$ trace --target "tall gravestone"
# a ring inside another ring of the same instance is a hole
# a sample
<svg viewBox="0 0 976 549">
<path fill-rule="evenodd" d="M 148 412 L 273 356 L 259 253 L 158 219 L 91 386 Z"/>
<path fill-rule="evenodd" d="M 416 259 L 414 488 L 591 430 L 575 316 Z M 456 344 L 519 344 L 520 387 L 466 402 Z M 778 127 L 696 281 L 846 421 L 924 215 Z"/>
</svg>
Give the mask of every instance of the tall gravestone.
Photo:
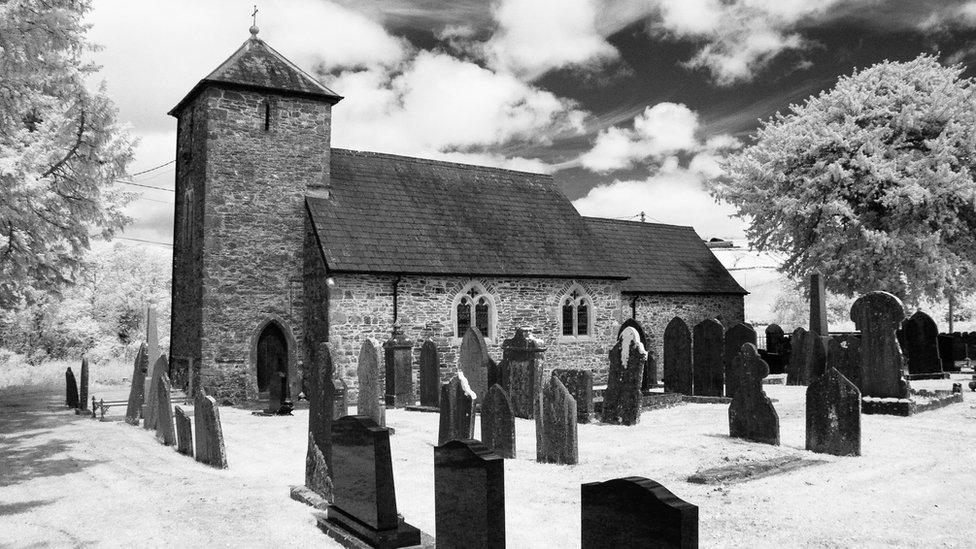
<svg viewBox="0 0 976 549">
<path fill-rule="evenodd" d="M 827 355 L 828 359 L 827 369 L 835 369 L 853 384 L 860 389 L 862 381 L 860 341 L 859 337 L 850 334 L 832 337 Z"/>
<path fill-rule="evenodd" d="M 386 390 L 385 399 L 386 405 L 399 408 L 415 404 L 413 389 L 413 367 L 412 342 L 405 338 L 401 325 L 396 324 L 393 329 L 391 338 L 384 343 L 385 379 Z"/>
<path fill-rule="evenodd" d="M 193 442 L 191 421 L 188 415 L 181 407 L 177 405 L 174 411 L 174 416 L 177 438 L 177 451 L 183 455 L 193 456 Z"/>
<path fill-rule="evenodd" d="M 942 370 L 945 372 L 954 372 L 959 371 L 955 364 L 954 344 L 952 335 L 947 334 L 939 334 L 938 339 L 938 343 L 940 358 L 942 365 Z"/>
<path fill-rule="evenodd" d="M 723 355 L 726 391 L 726 396 L 730 397 L 734 397 L 740 377 L 732 374 L 733 361 L 738 357 L 743 345 L 748 344 L 757 345 L 757 336 L 755 330 L 750 326 L 744 323 L 737 323 L 726 331 L 724 335 L 723 346 Z"/>
<path fill-rule="evenodd" d="M 706 319 L 695 326 L 693 332 L 693 374 L 694 394 L 698 396 L 719 397 L 723 396 L 724 388 L 724 367 L 723 363 L 724 331 L 722 324 L 717 319 Z"/>
<path fill-rule="evenodd" d="M 438 444 L 442 445 L 451 440 L 473 439 L 475 426 L 475 403 L 477 398 L 468 383 L 463 372 L 457 372 L 452 379 L 441 387 L 439 427 Z"/>
<path fill-rule="evenodd" d="M 735 389 L 729 409 L 729 420 L 730 436 L 767 444 L 780 445 L 780 431 L 778 415 L 771 401 L 762 389 L 762 379 L 768 375 L 769 367 L 759 356 L 757 348 L 751 342 L 741 345 L 738 355 L 733 359 L 730 376 L 736 378 Z"/>
<path fill-rule="evenodd" d="M 907 365 L 908 373 L 914 378 L 941 378 L 946 377 L 943 371 L 942 362 L 939 351 L 939 333 L 937 323 L 926 313 L 919 310 L 903 323 L 899 334 Z"/>
<path fill-rule="evenodd" d="M 693 549 L 698 548 L 698 508 L 676 496 L 659 483 L 643 477 L 625 477 L 602 482 L 588 483 L 581 486 L 582 500 L 581 549 L 635 549 L 658 548 Z"/>
<path fill-rule="evenodd" d="M 145 374 L 148 367 L 148 351 L 146 343 L 142 343 L 134 361 L 133 371 L 131 384 L 126 411 L 125 422 L 134 425 L 138 425 L 139 421 L 141 408 L 144 403 L 145 378 Z"/>
<path fill-rule="evenodd" d="M 83 357 L 81 366 L 79 384 L 79 400 L 77 409 L 83 411 L 88 411 L 89 381 L 89 365 L 87 357 Z"/>
<path fill-rule="evenodd" d="M 652 346 L 649 342 L 648 336 L 642 325 L 634 318 L 630 318 L 625 320 L 618 329 L 618 339 L 623 331 L 628 328 L 632 328 L 637 332 L 639 340 L 644 348 L 648 353 L 643 368 L 641 387 L 641 391 L 645 393 L 649 392 L 655 385 L 657 373 L 652 350 Z"/>
<path fill-rule="evenodd" d="M 771 324 L 765 328 L 766 346 L 766 361 L 770 368 L 771 373 L 784 373 L 785 365 L 788 359 L 788 352 L 787 339 L 783 330 L 778 324 Z"/>
<path fill-rule="evenodd" d="M 481 441 L 494 452 L 503 458 L 514 459 L 516 455 L 515 418 L 510 397 L 500 385 L 496 383 L 489 388 L 486 394 L 481 407 Z"/>
<path fill-rule="evenodd" d="M 150 385 L 153 378 L 153 370 L 161 354 L 158 342 L 158 331 L 157 312 L 155 308 L 148 304 L 146 315 L 146 329 L 147 361 L 148 368 L 144 377 L 145 385 L 143 389 L 143 394 L 148 396 L 152 394 Z"/>
<path fill-rule="evenodd" d="M 202 390 L 198 390 L 194 403 L 194 417 L 195 459 L 200 462 L 207 464 L 216 468 L 224 469 L 228 467 L 226 454 L 219 414 L 219 410 L 215 399 L 204 394 Z"/>
<path fill-rule="evenodd" d="M 331 428 L 334 499 L 325 516 L 319 519 L 320 527 L 329 528 L 336 526 L 359 537 L 374 547 L 393 548 L 420 544 L 420 531 L 408 524 L 398 515 L 389 436 L 389 430 L 378 425 L 369 417 L 358 415 L 343 417 L 333 422 Z"/>
<path fill-rule="evenodd" d="M 805 351 L 806 351 L 806 356 L 801 376 L 801 384 L 807 385 L 826 371 L 827 356 L 831 337 L 812 334 L 808 334 Z"/>
<path fill-rule="evenodd" d="M 522 328 L 518 328 L 514 337 L 505 340 L 502 345 L 503 357 L 497 368 L 492 369 L 498 373 L 492 376 L 494 382 L 502 386 L 510 396 L 516 417 L 527 419 L 534 419 L 534 408 L 536 400 L 542 389 L 543 377 L 543 357 L 546 349 L 539 340 L 535 339 Z"/>
<path fill-rule="evenodd" d="M 810 314 L 809 333 L 819 336 L 825 336 L 829 335 L 826 301 L 825 283 L 823 275 L 817 271 L 810 275 Z"/>
<path fill-rule="evenodd" d="M 144 415 L 143 427 L 147 430 L 155 430 L 157 418 L 158 387 L 162 376 L 166 375 L 168 361 L 166 355 L 164 354 L 157 359 L 155 365 L 150 369 L 152 377 L 149 384 L 149 391 L 146 396 L 143 417 Z"/>
<path fill-rule="evenodd" d="M 482 398 L 487 388 L 488 369 L 495 367 L 488 353 L 484 338 L 480 331 L 472 325 L 462 338 L 459 354 L 459 369 L 464 375 L 472 391 L 476 394 L 478 399 Z M 480 399 L 476 403 L 480 404 Z"/>
<path fill-rule="evenodd" d="M 172 446 L 176 444 L 176 437 L 172 407 L 170 396 L 171 385 L 167 374 L 163 373 L 157 386 L 156 411 L 156 428 L 155 437 L 161 443 L 168 446 Z"/>
<path fill-rule="evenodd" d="M 79 405 L 79 397 L 77 381 L 70 367 L 68 367 L 65 372 L 66 390 L 66 406 L 71 409 L 76 409 Z"/>
<path fill-rule="evenodd" d="M 436 543 L 438 547 L 466 549 L 502 549 L 506 546 L 505 525 L 504 460 L 487 446 L 476 440 L 456 440 L 434 448 Z M 492 393 L 490 388 L 485 401 Z M 500 389 L 499 384 L 492 385 Z"/>
<path fill-rule="evenodd" d="M 604 423 L 634 425 L 639 422 L 643 397 L 641 390 L 641 384 L 647 353 L 640 341 L 638 333 L 632 328 L 627 328 L 621 332 L 616 343 L 609 353 L 609 366 L 607 385 L 604 395 L 601 418 Z"/>
<path fill-rule="evenodd" d="M 692 333 L 685 321 L 677 316 L 670 320 L 665 329 L 663 339 L 663 366 L 664 388 L 665 392 L 678 393 L 688 395 L 693 395 Z"/>
<path fill-rule="evenodd" d="M 367 338 L 363 341 L 358 359 L 357 376 L 358 374 L 359 390 L 357 404 L 357 414 L 372 418 L 375 423 L 381 427 L 385 426 L 385 407 L 381 404 L 379 379 L 380 347 L 379 343 L 371 338 Z"/>
<path fill-rule="evenodd" d="M 420 385 L 420 402 L 421 406 L 436 408 L 439 404 L 440 384 L 440 369 L 439 356 L 436 344 L 432 340 L 428 339 L 422 345 L 420 356 L 419 381 Z"/>
<path fill-rule="evenodd" d="M 333 385 L 333 395 L 332 418 L 335 419 L 348 415 L 348 387 L 345 381 L 340 378 L 333 378 L 331 381 Z"/>
<path fill-rule="evenodd" d="M 834 368 L 830 368 L 827 373 L 810 384 L 806 393 L 806 449 L 815 452 L 842 456 L 849 455 L 859 456 L 861 452 L 860 435 L 861 395 L 856 386 Z"/>
<path fill-rule="evenodd" d="M 537 461 L 543 463 L 572 464 L 578 463 L 578 441 L 576 404 L 569 392 L 556 376 L 551 376 L 540 394 L 536 422 Z"/>
<path fill-rule="evenodd" d="M 907 399 L 909 389 L 903 374 L 903 358 L 896 336 L 896 332 L 905 317 L 904 306 L 897 297 L 887 292 L 875 291 L 862 296 L 856 300 L 852 306 L 850 315 L 861 335 L 862 393 L 864 397 L 891 398 Z"/>
<path fill-rule="evenodd" d="M 307 376 L 309 408 L 309 422 L 308 426 L 309 440 L 306 457 L 306 478 L 328 478 L 328 470 L 317 470 L 320 464 L 327 463 L 330 458 L 331 425 L 338 411 L 347 416 L 345 407 L 341 410 L 336 410 L 336 401 L 346 404 L 345 395 L 340 399 L 335 394 L 336 389 L 331 351 L 328 343 L 320 342 L 311 348 L 310 370 Z M 323 497 L 330 497 L 330 486 L 320 486 L 306 483 L 306 486 Z"/>
<path fill-rule="evenodd" d="M 577 405 L 577 415 L 579 423 L 588 423 L 594 418 L 593 384 L 593 376 L 591 370 L 565 369 L 556 369 L 551 372 L 560 380 L 570 393 Z"/>
<path fill-rule="evenodd" d="M 790 341 L 791 345 L 791 352 L 787 368 L 787 385 L 800 385 L 802 380 L 809 347 L 809 335 L 806 329 L 799 327 L 793 331 Z"/>
</svg>

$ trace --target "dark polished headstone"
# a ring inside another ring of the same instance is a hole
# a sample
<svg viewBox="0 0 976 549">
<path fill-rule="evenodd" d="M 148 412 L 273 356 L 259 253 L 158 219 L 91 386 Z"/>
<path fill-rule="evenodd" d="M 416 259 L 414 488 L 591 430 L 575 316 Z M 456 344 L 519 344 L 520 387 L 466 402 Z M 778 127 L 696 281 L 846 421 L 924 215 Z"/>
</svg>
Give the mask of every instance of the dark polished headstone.
<svg viewBox="0 0 976 549">
<path fill-rule="evenodd" d="M 192 426 L 190 418 L 180 405 L 176 405 L 174 412 L 174 416 L 177 439 L 177 452 L 193 457 L 193 445 Z"/>
<path fill-rule="evenodd" d="M 862 382 L 860 337 L 850 334 L 835 336 L 831 338 L 827 355 L 828 359 L 828 368 L 834 368 L 857 387 L 860 388 Z"/>
<path fill-rule="evenodd" d="M 452 440 L 474 439 L 475 419 L 475 395 L 469 385 L 463 372 L 459 372 L 447 383 L 441 387 L 438 445 L 442 445 Z"/>
<path fill-rule="evenodd" d="M 79 400 L 77 408 L 80 410 L 84 411 L 88 410 L 89 382 L 89 365 L 87 357 L 83 357 L 81 366 L 79 382 Z"/>
<path fill-rule="evenodd" d="M 491 376 L 494 383 L 498 383 L 509 394 L 516 417 L 527 419 L 534 419 L 534 409 L 536 400 L 542 389 L 543 377 L 543 359 L 546 349 L 539 340 L 533 338 L 522 328 L 518 328 L 514 337 L 505 340 L 502 345 L 503 357 L 497 368 L 492 368 L 497 374 Z"/>
<path fill-rule="evenodd" d="M 581 549 L 636 549 L 659 548 L 694 549 L 698 548 L 698 510 L 696 506 L 682 500 L 655 481 L 641 477 L 625 477 L 602 482 L 582 484 L 582 524 Z"/>
<path fill-rule="evenodd" d="M 66 407 L 73 409 L 77 409 L 79 405 L 78 385 L 73 372 L 69 366 L 65 371 L 66 391 Z"/>
<path fill-rule="evenodd" d="M 138 425 L 139 421 L 141 408 L 144 403 L 145 379 L 146 370 L 148 369 L 148 351 L 146 343 L 142 343 L 134 361 L 133 371 L 131 384 L 126 411 L 125 422 L 134 425 Z"/>
<path fill-rule="evenodd" d="M 440 369 L 439 356 L 436 344 L 432 340 L 428 339 L 423 343 L 420 354 L 419 380 L 420 388 L 420 406 L 437 407 L 439 404 L 440 384 Z"/>
<path fill-rule="evenodd" d="M 458 369 L 463 372 L 471 389 L 476 394 L 476 403 L 480 403 L 488 386 L 487 381 L 489 369 L 495 367 L 489 355 L 483 335 L 476 327 L 471 326 L 462 339 L 459 354 Z"/>
<path fill-rule="evenodd" d="M 670 320 L 665 329 L 663 339 L 663 366 L 664 388 L 665 392 L 693 395 L 692 333 L 685 321 L 677 316 Z"/>
<path fill-rule="evenodd" d="M 741 351 L 743 345 L 748 343 L 754 346 L 757 344 L 757 335 L 755 331 L 751 326 L 744 323 L 737 323 L 725 332 L 723 343 L 723 359 L 725 378 L 725 396 L 734 397 L 739 380 L 739 376 L 732 375 L 732 364 Z"/>
<path fill-rule="evenodd" d="M 556 369 L 551 373 L 561 381 L 573 397 L 577 405 L 577 415 L 579 423 L 588 423 L 593 419 L 594 413 L 593 388 L 593 376 L 591 370 L 581 369 Z"/>
<path fill-rule="evenodd" d="M 920 310 L 914 313 L 910 318 L 903 322 L 899 335 L 909 374 L 914 375 L 943 374 L 942 361 L 940 356 L 938 327 L 935 321 L 926 313 Z"/>
<path fill-rule="evenodd" d="M 332 447 L 334 503 L 328 508 L 326 521 L 353 533 L 373 547 L 403 547 L 420 543 L 420 531 L 398 517 L 388 429 L 379 426 L 369 417 L 359 415 L 340 418 L 332 423 Z"/>
<path fill-rule="evenodd" d="M 146 397 L 143 427 L 148 430 L 155 430 L 156 426 L 158 406 L 158 389 L 160 382 L 161 376 L 167 373 L 167 368 L 168 362 L 166 354 L 160 355 L 151 369 L 151 378 L 149 382 L 149 392 Z"/>
<path fill-rule="evenodd" d="M 369 417 L 380 426 L 385 426 L 385 407 L 381 404 L 379 379 L 380 349 L 378 342 L 371 338 L 367 338 L 363 341 L 358 359 L 357 371 L 359 386 L 357 405 L 357 414 Z"/>
<path fill-rule="evenodd" d="M 767 444 L 780 445 L 780 431 L 778 415 L 771 401 L 763 390 L 762 381 L 769 373 L 769 367 L 759 356 L 758 351 L 753 343 L 745 343 L 740 347 L 740 351 L 734 359 L 729 376 L 736 378 L 735 391 L 728 411 L 730 436 Z"/>
<path fill-rule="evenodd" d="M 955 363 L 954 344 L 952 336 L 947 334 L 940 334 L 938 337 L 938 342 L 941 364 L 942 362 L 942 370 L 946 372 L 955 372 L 959 371 Z"/>
<path fill-rule="evenodd" d="M 456 440 L 434 448 L 436 539 L 437 547 L 465 549 L 502 549 L 506 546 L 504 460 L 487 446 L 476 440 Z M 493 388 L 502 389 L 496 383 Z M 485 403 L 491 394 L 490 388 Z"/>
<path fill-rule="evenodd" d="M 396 324 L 393 329 L 391 338 L 383 343 L 385 367 L 385 382 L 386 388 L 385 401 L 387 406 L 393 406 L 399 408 L 415 404 L 413 389 L 413 365 L 412 342 L 406 338 L 400 325 Z"/>
<path fill-rule="evenodd" d="M 226 454 L 219 414 L 219 410 L 215 399 L 204 394 L 202 390 L 198 390 L 194 402 L 194 418 L 195 460 L 210 465 L 216 468 L 224 469 L 228 467 Z"/>
<path fill-rule="evenodd" d="M 787 385 L 800 385 L 804 375 L 804 371 L 809 349 L 809 333 L 805 328 L 797 327 L 790 337 L 791 352 L 787 366 Z"/>
<path fill-rule="evenodd" d="M 171 387 L 168 375 L 164 372 L 160 377 L 157 387 L 156 410 L 156 427 L 155 438 L 161 443 L 168 446 L 172 446 L 176 444 L 176 436 L 170 395 Z"/>
<path fill-rule="evenodd" d="M 508 395 L 497 382 L 489 388 L 481 407 L 481 437 L 484 444 L 501 457 L 511 459 L 516 458 L 515 418 L 511 401 Z"/>
<path fill-rule="evenodd" d="M 551 376 L 544 387 L 539 399 L 536 427 L 537 461 L 543 463 L 574 464 L 578 463 L 577 411 L 575 402 L 571 394 L 556 376 Z"/>
<path fill-rule="evenodd" d="M 895 334 L 905 317 L 904 306 L 897 297 L 887 292 L 875 291 L 864 295 L 857 299 L 852 306 L 850 315 L 861 335 L 862 395 L 867 397 L 907 399 L 909 388 L 904 376 L 903 357 Z"/>
<path fill-rule="evenodd" d="M 827 373 L 810 384 L 806 393 L 806 449 L 815 452 L 842 456 L 849 455 L 860 456 L 860 439 L 861 395 L 856 386 L 835 369 L 831 367 Z"/>
<path fill-rule="evenodd" d="M 814 335 L 825 336 L 829 335 L 826 301 L 825 283 L 823 274 L 816 272 L 810 275 L 810 312 L 809 333 Z"/>
<path fill-rule="evenodd" d="M 632 327 L 622 331 L 616 343 L 609 353 L 609 367 L 607 385 L 604 395 L 601 416 L 603 422 L 612 424 L 633 425 L 639 423 L 643 396 L 641 390 L 641 384 L 647 353 L 640 342 L 637 332 Z"/>
<path fill-rule="evenodd" d="M 724 367 L 723 363 L 724 329 L 721 323 L 715 319 L 706 319 L 695 326 L 693 332 L 693 363 L 694 395 L 719 397 L 724 396 Z"/>
</svg>

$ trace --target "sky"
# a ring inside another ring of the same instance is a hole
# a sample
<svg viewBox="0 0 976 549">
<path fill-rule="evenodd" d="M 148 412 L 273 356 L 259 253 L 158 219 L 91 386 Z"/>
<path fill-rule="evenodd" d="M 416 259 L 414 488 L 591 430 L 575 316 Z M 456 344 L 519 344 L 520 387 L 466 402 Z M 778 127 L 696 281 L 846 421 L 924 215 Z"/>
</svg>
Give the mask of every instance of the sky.
<svg viewBox="0 0 976 549">
<path fill-rule="evenodd" d="M 747 221 L 735 217 L 731 205 L 715 203 L 708 191 L 709 182 L 721 174 L 722 159 L 748 143 L 760 120 L 833 86 L 838 77 L 883 60 L 909 60 L 923 53 L 936 55 L 946 64 L 976 65 L 976 0 L 261 0 L 256 20 L 263 40 L 345 98 L 333 110 L 333 147 L 376 151 L 549 173 L 582 215 L 636 219 L 643 211 L 648 221 L 694 226 L 702 237 L 742 238 Z M 94 0 L 89 37 L 102 48 L 93 57 L 102 67 L 99 76 L 139 144 L 130 171 L 139 198 L 127 209 L 134 221 L 123 237 L 165 243 L 172 242 L 174 164 L 139 174 L 175 159 L 175 120 L 165 114 L 198 82 L 248 39 L 253 0 Z"/>
</svg>

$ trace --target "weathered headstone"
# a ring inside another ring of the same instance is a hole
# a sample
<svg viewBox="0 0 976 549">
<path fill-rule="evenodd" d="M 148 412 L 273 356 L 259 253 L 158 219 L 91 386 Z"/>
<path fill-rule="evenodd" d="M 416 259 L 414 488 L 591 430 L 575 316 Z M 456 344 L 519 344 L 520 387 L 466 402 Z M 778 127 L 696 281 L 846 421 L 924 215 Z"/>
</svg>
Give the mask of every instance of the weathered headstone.
<svg viewBox="0 0 976 549">
<path fill-rule="evenodd" d="M 437 547 L 473 549 L 503 549 L 506 545 L 505 527 L 504 460 L 484 444 L 476 440 L 456 440 L 434 448 L 436 540 Z M 492 393 L 490 388 L 485 401 Z M 494 384 L 496 388 L 501 389 L 500 385 Z"/>
<path fill-rule="evenodd" d="M 766 350 L 771 353 L 781 354 L 786 341 L 785 331 L 776 323 L 768 325 L 765 330 L 766 342 Z"/>
<path fill-rule="evenodd" d="M 818 271 L 810 275 L 810 314 L 809 333 L 814 335 L 825 336 L 829 335 L 824 277 Z"/>
<path fill-rule="evenodd" d="M 744 323 L 738 323 L 726 331 L 724 335 L 723 346 L 724 376 L 725 374 L 725 394 L 729 397 L 734 397 L 737 386 L 739 380 L 739 376 L 732 375 L 732 363 L 738 356 L 741 351 L 743 345 L 748 343 L 754 346 L 757 344 L 757 335 L 754 329 L 750 326 Z"/>
<path fill-rule="evenodd" d="M 503 357 L 497 368 L 491 368 L 499 374 L 491 376 L 509 394 L 516 417 L 527 419 L 534 419 L 534 407 L 538 396 L 542 390 L 543 376 L 543 357 L 546 350 L 541 341 L 532 337 L 522 328 L 518 328 L 513 338 L 507 339 L 502 343 Z"/>
<path fill-rule="evenodd" d="M 348 392 L 348 387 L 345 381 L 340 378 L 332 378 L 333 390 L 333 397 L 332 418 L 335 419 L 348 415 L 348 400 L 347 396 Z"/>
<path fill-rule="evenodd" d="M 642 325 L 634 318 L 630 318 L 621 323 L 617 335 L 618 339 L 623 331 L 628 328 L 632 328 L 637 332 L 639 340 L 648 354 L 644 363 L 641 384 L 641 392 L 645 393 L 649 392 L 656 382 L 656 366 L 654 359 L 652 346 L 649 341 L 648 336 Z"/>
<path fill-rule="evenodd" d="M 88 410 L 89 382 L 89 366 L 87 357 L 83 357 L 81 366 L 79 382 L 79 400 L 77 408 L 82 411 Z"/>
<path fill-rule="evenodd" d="M 831 336 L 825 335 L 808 334 L 807 345 L 807 357 L 804 364 L 802 384 L 808 385 L 814 379 L 824 374 L 826 370 L 827 358 Z"/>
<path fill-rule="evenodd" d="M 198 390 L 194 403 L 194 417 L 195 459 L 200 462 L 210 465 L 217 468 L 224 469 L 228 467 L 225 448 L 219 414 L 219 410 L 215 399 L 204 394 L 202 390 Z"/>
<path fill-rule="evenodd" d="M 134 425 L 138 425 L 139 421 L 141 408 L 144 403 L 145 375 L 148 365 L 148 351 L 146 343 L 142 343 L 137 354 L 134 362 L 132 378 L 126 411 L 125 422 Z"/>
<path fill-rule="evenodd" d="M 147 401 L 152 393 L 151 382 L 153 378 L 153 370 L 161 354 L 158 343 L 157 312 L 155 308 L 147 304 L 146 317 L 146 329 L 147 361 L 148 367 L 143 378 L 146 386 L 142 389 Z"/>
<path fill-rule="evenodd" d="M 69 408 L 74 409 L 78 408 L 79 404 L 78 386 L 74 375 L 70 367 L 68 367 L 65 372 L 66 386 L 66 406 Z"/>
<path fill-rule="evenodd" d="M 634 549 L 657 548 L 692 549 L 698 547 L 698 507 L 683 501 L 657 482 L 643 477 L 625 477 L 602 482 L 589 483 L 581 485 L 582 499 L 582 538 L 581 549 Z"/>
<path fill-rule="evenodd" d="M 380 353 L 380 347 L 378 342 L 371 338 L 366 338 L 363 342 L 359 354 L 357 371 L 359 386 L 357 405 L 357 415 L 371 417 L 375 423 L 381 427 L 385 426 L 385 407 L 381 404 L 380 397 L 379 375 Z"/>
<path fill-rule="evenodd" d="M 806 397 L 806 449 L 813 452 L 837 455 L 860 455 L 860 435 L 861 395 L 856 386 L 834 368 L 830 368 L 826 374 L 813 381 L 807 388 Z"/>
<path fill-rule="evenodd" d="M 903 376 L 903 358 L 896 336 L 896 332 L 905 317 L 904 306 L 897 297 L 887 292 L 875 291 L 862 296 L 856 300 L 852 306 L 850 315 L 861 335 L 862 393 L 866 397 L 889 398 L 899 398 L 903 399 L 908 397 L 908 385 Z"/>
<path fill-rule="evenodd" d="M 721 323 L 715 319 L 706 319 L 695 326 L 693 332 L 693 383 L 694 395 L 701 396 L 722 397 L 724 390 L 724 377 L 723 352 L 724 329 Z"/>
<path fill-rule="evenodd" d="M 538 413 L 535 419 L 536 429 L 537 461 L 543 463 L 572 464 L 578 463 L 577 409 L 575 401 L 566 388 L 556 376 L 551 376 L 539 396 Z"/>
<path fill-rule="evenodd" d="M 177 439 L 177 451 L 183 455 L 193 456 L 193 441 L 191 421 L 189 417 L 178 404 L 175 408 L 174 416 Z"/>
<path fill-rule="evenodd" d="M 641 382 L 647 353 L 640 341 L 637 332 L 632 328 L 626 328 L 620 335 L 615 345 L 609 352 L 609 366 L 607 386 L 604 395 L 601 418 L 604 423 L 634 425 L 639 422 L 642 402 Z"/>
<path fill-rule="evenodd" d="M 176 442 L 176 438 L 170 393 L 171 387 L 168 376 L 165 372 L 161 374 L 159 382 L 157 386 L 156 411 L 156 428 L 155 437 L 161 443 L 168 446 L 173 446 Z"/>
<path fill-rule="evenodd" d="M 401 547 L 420 544 L 420 531 L 408 524 L 398 515 L 388 429 L 379 426 L 369 417 L 358 415 L 342 417 L 331 424 L 334 503 L 329 507 L 326 515 L 318 520 L 320 527 L 331 528 L 338 527 L 359 537 L 374 547 Z"/>
<path fill-rule="evenodd" d="M 745 343 L 740 347 L 740 351 L 734 359 L 729 376 L 736 378 L 735 389 L 729 409 L 729 421 L 730 437 L 740 438 L 756 442 L 779 445 L 780 441 L 780 432 L 778 415 L 771 401 L 762 389 L 762 380 L 769 374 L 769 367 L 760 357 L 754 343 Z"/>
<path fill-rule="evenodd" d="M 385 368 L 385 383 L 386 387 L 385 400 L 387 406 L 402 407 L 415 404 L 413 389 L 413 365 L 412 342 L 406 338 L 400 325 L 395 323 L 390 339 L 383 343 Z"/>
<path fill-rule="evenodd" d="M 579 423 L 588 423 L 594 418 L 593 385 L 593 376 L 591 370 L 569 369 L 556 369 L 551 373 L 561 381 L 573 397 L 577 405 L 577 415 Z"/>
<path fill-rule="evenodd" d="M 941 358 L 939 352 L 938 327 L 935 321 L 926 313 L 919 310 L 903 323 L 899 334 L 907 365 L 908 373 L 913 376 L 938 378 L 944 375 Z"/>
<path fill-rule="evenodd" d="M 787 369 L 787 385 L 800 385 L 804 374 L 804 370 L 809 348 L 809 334 L 806 329 L 799 327 L 793 331 L 790 341 L 791 347 L 791 352 Z"/>
<path fill-rule="evenodd" d="M 828 359 L 828 369 L 835 369 L 857 387 L 860 388 L 862 381 L 861 363 L 860 340 L 857 336 L 850 334 L 832 337 L 827 355 Z"/>
<path fill-rule="evenodd" d="M 306 478 L 328 479 L 328 469 L 315 468 L 329 461 L 331 449 L 330 444 L 332 423 L 336 413 L 336 403 L 341 402 L 343 406 L 342 415 L 347 415 L 344 406 L 346 402 L 345 395 L 340 398 L 334 395 L 336 378 L 333 377 L 334 371 L 329 343 L 319 342 L 312 349 L 310 370 L 307 376 L 308 383 L 309 417 L 308 431 L 310 444 L 308 445 L 306 459 Z M 309 489 L 323 497 L 331 497 L 331 485 L 314 485 L 305 483 Z"/>
<path fill-rule="evenodd" d="M 469 385 L 463 372 L 457 372 L 452 379 L 441 387 L 439 427 L 438 445 L 442 445 L 451 440 L 473 439 L 475 426 L 475 404 L 477 397 Z"/>
<path fill-rule="evenodd" d="M 487 380 L 489 368 L 493 367 L 493 363 L 488 353 L 484 338 L 480 331 L 472 325 L 463 337 L 459 352 L 458 370 L 463 373 L 472 391 L 476 394 L 478 399 L 482 398 L 487 388 Z"/>
<path fill-rule="evenodd" d="M 664 388 L 665 392 L 678 393 L 688 395 L 693 395 L 692 337 L 691 330 L 682 318 L 675 316 L 666 326 L 663 338 L 663 366 Z"/>
<path fill-rule="evenodd" d="M 149 385 L 149 392 L 146 396 L 143 417 L 144 415 L 143 428 L 149 430 L 155 430 L 156 426 L 157 416 L 158 387 L 162 376 L 167 374 L 167 358 L 164 353 L 157 360 L 151 371 L 152 378 Z"/>
<path fill-rule="evenodd" d="M 481 407 L 481 441 L 494 452 L 503 458 L 515 459 L 516 455 L 515 418 L 510 398 L 503 388 L 497 383 L 489 388 Z"/>
<path fill-rule="evenodd" d="M 419 380 L 420 386 L 420 406 L 435 407 L 439 405 L 440 384 L 440 369 L 439 356 L 436 344 L 432 340 L 428 339 L 422 345 L 420 356 Z"/>
</svg>

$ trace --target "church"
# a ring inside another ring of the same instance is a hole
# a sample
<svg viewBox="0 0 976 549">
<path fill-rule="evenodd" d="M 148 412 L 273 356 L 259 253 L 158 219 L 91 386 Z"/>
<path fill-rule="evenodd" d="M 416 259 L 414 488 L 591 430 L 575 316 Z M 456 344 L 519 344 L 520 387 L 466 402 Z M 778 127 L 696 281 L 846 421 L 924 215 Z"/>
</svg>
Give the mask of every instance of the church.
<svg viewBox="0 0 976 549">
<path fill-rule="evenodd" d="M 194 87 L 169 113 L 177 120 L 176 188 L 170 357 L 173 374 L 225 401 L 252 399 L 279 382 L 297 396 L 322 344 L 329 344 L 336 372 L 353 387 L 358 353 L 364 339 L 388 340 L 397 324 L 417 354 L 427 338 L 438 344 L 444 374 L 454 366 L 462 335 L 473 325 L 483 334 L 493 358 L 500 359 L 502 342 L 519 327 L 527 328 L 546 345 L 545 368 L 591 368 L 598 383 L 604 377 L 621 322 L 635 318 L 643 327 L 660 376 L 661 337 L 668 320 L 679 314 L 690 324 L 716 317 L 727 327 L 743 320 L 743 290 L 691 227 L 582 217 L 548 175 L 331 147 L 331 114 L 343 98 L 283 57 L 262 40 L 253 26 L 249 40 Z"/>
</svg>

